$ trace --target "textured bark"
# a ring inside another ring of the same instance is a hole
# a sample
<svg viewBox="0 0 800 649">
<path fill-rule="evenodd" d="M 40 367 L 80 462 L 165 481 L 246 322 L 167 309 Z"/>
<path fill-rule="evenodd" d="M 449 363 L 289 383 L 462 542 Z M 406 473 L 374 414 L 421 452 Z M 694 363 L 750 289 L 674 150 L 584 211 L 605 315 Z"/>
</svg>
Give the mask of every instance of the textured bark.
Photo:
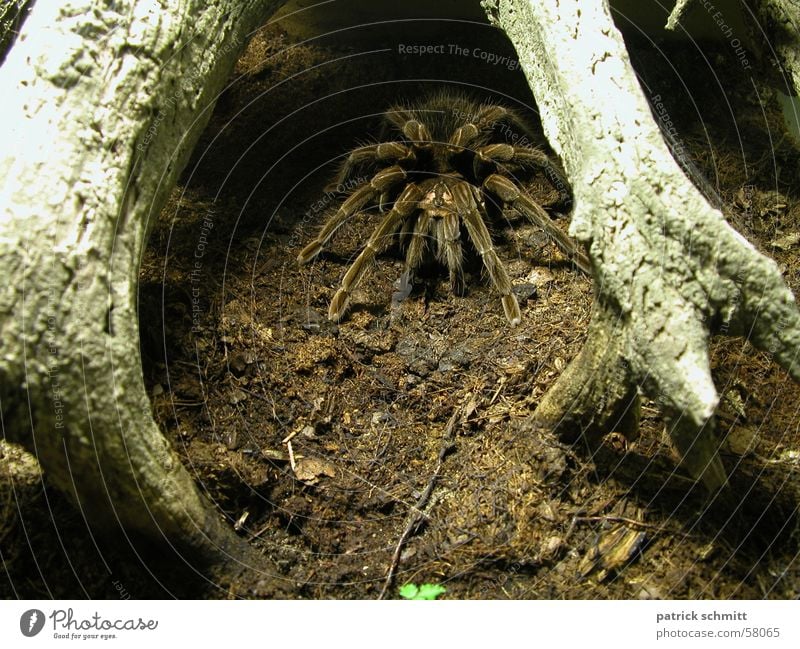
<svg viewBox="0 0 800 649">
<path fill-rule="evenodd" d="M 775 83 L 782 92 L 791 95 L 800 94 L 800 5 L 792 0 L 759 0 L 755 2 L 747 2 L 751 41 L 762 45 L 760 55 L 770 61 L 774 61 L 781 72 Z"/>
<path fill-rule="evenodd" d="M 691 8 L 694 3 L 694 0 L 677 0 L 669 16 L 665 27 L 669 30 L 675 30 L 680 22 L 684 21 Z"/>
<path fill-rule="evenodd" d="M 117 528 L 183 549 L 196 550 L 204 560 L 228 562 L 245 547 L 204 499 L 153 420 L 141 372 L 137 308 L 137 273 L 150 218 L 157 215 L 211 112 L 211 108 L 251 30 L 262 24 L 279 3 L 274 0 L 160 3 L 76 0 L 64 3 L 38 2 L 0 73 L 6 133 L 0 159 L 0 257 L 4 281 L 0 290 L 0 404 L 4 436 L 21 443 L 37 456 L 50 480 L 73 497 L 92 527 Z"/>
<path fill-rule="evenodd" d="M 33 5 L 33 0 L 0 0 L 0 66 L 4 61 L 6 56 L 16 39 L 17 35 L 20 31 Z"/>
<path fill-rule="evenodd" d="M 710 373 L 708 348 L 711 326 L 716 323 L 724 333 L 747 335 L 754 345 L 769 352 L 796 379 L 800 378 L 800 312 L 776 265 L 735 232 L 687 178 L 670 153 L 635 76 L 622 39 L 603 0 L 487 0 L 482 2 L 489 16 L 512 39 L 539 106 L 546 135 L 561 158 L 574 189 L 575 208 L 569 233 L 588 247 L 594 270 L 596 301 L 587 345 L 541 402 L 533 419 L 564 433 L 582 432 L 593 437 L 636 420 L 634 394 L 638 391 L 658 402 L 667 418 L 669 432 L 686 468 L 714 491 L 726 482 L 713 431 L 713 416 L 718 398 Z"/>
</svg>

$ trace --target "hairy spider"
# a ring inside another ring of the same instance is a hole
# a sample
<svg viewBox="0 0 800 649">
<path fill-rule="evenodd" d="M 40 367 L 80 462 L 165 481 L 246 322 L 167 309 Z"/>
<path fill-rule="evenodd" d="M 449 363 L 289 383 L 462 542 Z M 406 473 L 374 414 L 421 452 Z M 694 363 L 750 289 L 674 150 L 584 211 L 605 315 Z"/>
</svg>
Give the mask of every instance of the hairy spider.
<svg viewBox="0 0 800 649">
<path fill-rule="evenodd" d="M 344 161 L 336 181 L 340 187 L 357 172 L 366 173 L 371 179 L 357 186 L 297 258 L 301 265 L 315 258 L 349 217 L 377 203 L 383 215 L 361 252 L 349 268 L 329 306 L 329 319 L 339 321 L 347 310 L 350 296 L 375 256 L 387 248 L 397 233 L 405 250 L 404 281 L 409 284 L 425 259 L 432 255 L 448 268 L 452 290 L 459 295 L 464 291 L 463 268 L 464 246 L 467 242 L 478 252 L 488 276 L 500 294 L 506 318 L 513 326 L 521 321 L 520 309 L 508 275 L 493 246 L 487 222 L 506 206 L 512 206 L 548 235 L 583 270 L 589 273 L 589 261 L 554 223 L 542 207 L 528 195 L 519 183 L 539 170 L 559 192 L 562 204 L 571 200 L 564 175 L 541 150 L 522 144 L 531 132 L 517 112 L 497 104 L 479 104 L 465 96 L 439 92 L 414 106 L 395 106 L 384 114 L 384 129 L 394 133 L 394 139 L 358 147 Z"/>
</svg>

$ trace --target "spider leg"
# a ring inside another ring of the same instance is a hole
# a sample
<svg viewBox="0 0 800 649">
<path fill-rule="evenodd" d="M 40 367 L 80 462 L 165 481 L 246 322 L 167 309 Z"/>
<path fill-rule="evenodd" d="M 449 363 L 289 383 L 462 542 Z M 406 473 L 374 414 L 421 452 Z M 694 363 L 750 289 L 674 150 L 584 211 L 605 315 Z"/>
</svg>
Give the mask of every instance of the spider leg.
<svg viewBox="0 0 800 649">
<path fill-rule="evenodd" d="M 478 202 L 472 188 L 465 182 L 458 182 L 451 186 L 452 195 L 459 215 L 463 220 L 470 238 L 479 254 L 491 280 L 500 294 L 504 312 L 510 324 L 517 325 L 521 320 L 520 309 L 516 298 L 512 291 L 512 286 L 508 275 L 494 249 L 489 232 L 484 222 Z"/>
<path fill-rule="evenodd" d="M 364 248 L 345 274 L 340 286 L 330 303 L 328 317 L 332 321 L 340 320 L 348 308 L 350 295 L 361 280 L 370 263 L 375 257 L 379 253 L 387 247 L 392 237 L 390 237 L 417 206 L 418 201 L 422 196 L 422 192 L 414 183 L 407 185 L 394 204 L 393 208 L 385 215 L 367 242 Z"/>
<path fill-rule="evenodd" d="M 505 108 L 495 105 L 482 107 L 475 115 L 468 115 L 467 117 L 470 121 L 457 128 L 450 137 L 448 143 L 453 147 L 459 150 L 468 147 L 478 136 L 482 132 L 493 127 L 494 123 L 502 119 L 509 112 Z"/>
<path fill-rule="evenodd" d="M 432 137 L 426 126 L 422 123 L 415 119 L 411 119 L 406 121 L 402 128 L 402 131 L 407 138 L 416 145 L 423 148 L 430 146 Z"/>
<path fill-rule="evenodd" d="M 512 206 L 517 209 L 532 223 L 543 230 L 556 244 L 584 273 L 591 275 L 591 265 L 589 260 L 586 256 L 567 235 L 554 225 L 548 214 L 534 201 L 525 194 L 507 178 L 498 174 L 490 174 L 483 183 L 483 188 L 499 197 L 501 201 Z"/>
<path fill-rule="evenodd" d="M 455 295 L 463 295 L 464 291 L 463 268 L 463 252 L 460 238 L 461 234 L 459 225 L 460 219 L 458 213 L 452 212 L 436 220 L 436 236 L 438 247 L 438 256 L 440 260 L 445 262 L 448 268 L 451 288 Z"/>
<path fill-rule="evenodd" d="M 519 165 L 524 168 L 534 168 L 542 171 L 550 184 L 559 192 L 559 198 L 557 204 L 568 210 L 572 202 L 572 198 L 569 188 L 569 184 L 561 171 L 545 153 L 532 147 L 516 146 L 504 143 L 496 143 L 476 148 L 473 164 L 473 172 L 478 178 L 481 165 L 496 163 L 510 163 Z"/>
<path fill-rule="evenodd" d="M 468 115 L 467 119 L 471 120 L 454 131 L 449 140 L 449 144 L 456 148 L 461 149 L 469 147 L 478 135 L 494 128 L 496 124 L 505 122 L 510 125 L 523 135 L 529 136 L 532 131 L 528 124 L 514 111 L 499 105 L 485 105 L 480 108 L 475 115 Z"/>
<path fill-rule="evenodd" d="M 297 258 L 299 264 L 306 263 L 317 256 L 342 224 L 351 216 L 363 208 L 368 202 L 387 190 L 392 186 L 406 178 L 406 173 L 398 164 L 382 170 L 375 174 L 368 184 L 363 185 L 347 198 L 337 211 L 325 224 L 315 239 L 306 246 L 299 254 Z"/>
<path fill-rule="evenodd" d="M 414 144 L 422 148 L 430 145 L 431 141 L 431 135 L 426 126 L 420 122 L 412 112 L 403 108 L 396 108 L 385 113 L 387 120 L 396 127 Z"/>
<path fill-rule="evenodd" d="M 361 164 L 374 161 L 389 162 L 413 162 L 415 155 L 410 147 L 400 142 L 382 142 L 375 144 L 362 146 L 352 150 L 341 166 L 336 177 L 331 184 L 334 190 L 340 191 L 348 179 L 354 168 Z"/>
<path fill-rule="evenodd" d="M 432 216 L 427 210 L 421 212 L 413 228 L 409 233 L 410 241 L 406 253 L 406 271 L 409 277 L 409 281 L 413 281 L 415 270 L 421 266 L 424 259 L 426 249 L 429 237 L 429 232 Z"/>
</svg>

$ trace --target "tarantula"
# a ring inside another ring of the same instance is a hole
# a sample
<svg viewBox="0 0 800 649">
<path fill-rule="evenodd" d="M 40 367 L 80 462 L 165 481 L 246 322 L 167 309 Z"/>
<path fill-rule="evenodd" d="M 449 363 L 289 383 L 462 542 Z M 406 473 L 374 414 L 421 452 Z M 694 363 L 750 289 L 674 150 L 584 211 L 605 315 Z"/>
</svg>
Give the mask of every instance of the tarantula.
<svg viewBox="0 0 800 649">
<path fill-rule="evenodd" d="M 345 274 L 340 287 L 330 302 L 328 318 L 338 322 L 347 311 L 350 296 L 375 256 L 387 248 L 396 234 L 405 248 L 405 281 L 409 283 L 431 252 L 448 268 L 451 287 L 456 294 L 464 293 L 463 265 L 464 245 L 468 241 L 480 257 L 488 275 L 501 296 L 505 316 L 513 326 L 521 321 L 520 309 L 508 275 L 493 246 L 487 222 L 507 205 L 515 208 L 549 236 L 584 272 L 589 272 L 589 261 L 554 223 L 545 211 L 518 183 L 539 169 L 559 192 L 562 203 L 572 200 L 563 174 L 542 151 L 532 147 L 508 143 L 531 133 L 524 121 L 514 110 L 495 104 L 480 104 L 464 96 L 439 92 L 415 106 L 395 106 L 384 114 L 384 131 L 394 131 L 394 139 L 358 147 L 345 160 L 335 181 L 340 187 L 358 171 L 372 177 L 355 189 L 297 257 L 301 265 L 317 257 L 346 219 L 376 203 L 383 215 L 365 246 Z"/>
</svg>

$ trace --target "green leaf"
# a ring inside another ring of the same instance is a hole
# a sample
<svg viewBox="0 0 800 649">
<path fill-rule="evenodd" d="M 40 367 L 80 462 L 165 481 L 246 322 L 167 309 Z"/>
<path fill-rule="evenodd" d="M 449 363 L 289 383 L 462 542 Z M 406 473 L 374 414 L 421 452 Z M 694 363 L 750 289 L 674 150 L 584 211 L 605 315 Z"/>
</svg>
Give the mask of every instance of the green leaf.
<svg viewBox="0 0 800 649">
<path fill-rule="evenodd" d="M 422 584 L 419 589 L 419 592 L 417 596 L 418 599 L 427 600 L 434 600 L 446 592 L 446 588 L 438 584 Z"/>
<path fill-rule="evenodd" d="M 409 583 L 401 587 L 398 592 L 402 598 L 410 600 L 435 600 L 441 595 L 446 592 L 446 588 L 438 584 L 423 584 L 419 586 Z"/>
</svg>

